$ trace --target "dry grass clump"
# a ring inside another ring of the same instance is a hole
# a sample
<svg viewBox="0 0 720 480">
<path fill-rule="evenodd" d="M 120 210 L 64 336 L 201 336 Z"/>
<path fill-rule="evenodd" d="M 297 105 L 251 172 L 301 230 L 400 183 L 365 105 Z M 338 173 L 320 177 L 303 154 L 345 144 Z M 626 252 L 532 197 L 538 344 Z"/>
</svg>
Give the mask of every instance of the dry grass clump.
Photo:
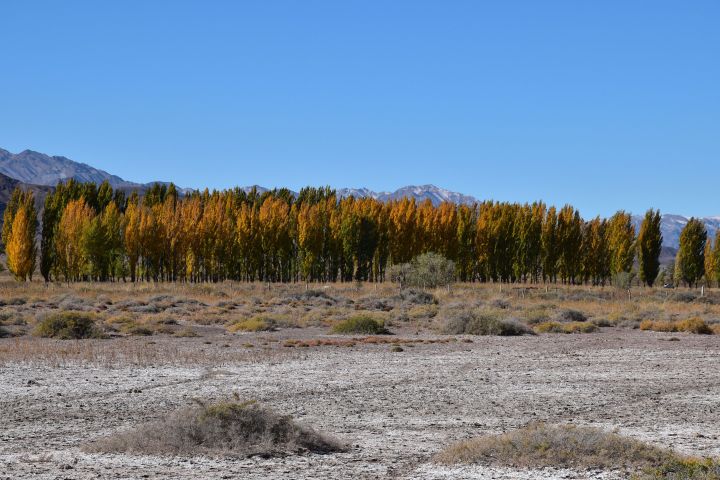
<svg viewBox="0 0 720 480">
<path fill-rule="evenodd" d="M 241 331 L 246 332 L 273 331 L 275 328 L 272 322 L 264 317 L 255 317 L 239 321 L 231 325 L 227 329 L 228 331 L 233 333 Z"/>
<path fill-rule="evenodd" d="M 233 457 L 261 456 L 266 457 L 306 453 L 331 453 L 345 450 L 345 446 L 337 440 L 298 424 L 289 416 L 280 415 L 253 402 L 224 402 L 208 404 L 198 401 L 196 406 L 179 410 L 158 421 L 100 439 L 86 446 L 85 450 L 89 452 L 165 455 L 217 455 Z"/>
<path fill-rule="evenodd" d="M 5 338 L 13 336 L 11 332 L 1 326 L 0 327 L 0 338 Z"/>
<path fill-rule="evenodd" d="M 446 334 L 492 335 L 505 336 L 534 335 L 533 330 L 523 323 L 513 318 L 502 318 L 500 315 L 493 312 L 473 311 L 454 311 L 446 314 L 446 320 L 441 330 Z"/>
<path fill-rule="evenodd" d="M 698 297 L 694 293 L 686 292 L 677 292 L 672 295 L 669 299 L 671 301 L 683 303 L 689 303 L 695 301 Z"/>
<path fill-rule="evenodd" d="M 23 297 L 12 297 L 14 298 L 0 299 L 0 306 L 7 306 L 5 305 L 13 306 L 24 305 L 27 303 L 27 299 Z"/>
<path fill-rule="evenodd" d="M 640 330 L 662 332 L 685 332 L 697 334 L 711 334 L 716 333 L 716 329 L 714 325 L 712 327 L 703 320 L 697 317 L 687 319 L 678 321 L 667 321 L 661 320 L 657 321 L 649 320 L 645 320 L 640 323 Z"/>
<path fill-rule="evenodd" d="M 566 334 L 579 333 L 591 333 L 598 330 L 598 326 L 591 322 L 569 322 L 563 323 L 555 321 L 548 321 L 535 325 L 534 328 L 535 332 L 540 333 L 562 333 Z"/>
<path fill-rule="evenodd" d="M 274 331 L 281 327 L 294 326 L 287 319 L 279 317 L 263 315 L 241 320 L 230 325 L 227 329 L 228 331 L 233 333 L 242 331 L 243 332 L 251 332 Z"/>
<path fill-rule="evenodd" d="M 102 336 L 100 329 L 96 325 L 96 315 L 88 313 L 83 313 L 71 311 L 49 313 L 38 322 L 32 333 L 36 336 L 48 338 L 69 339 L 75 339 L 98 338 Z"/>
<path fill-rule="evenodd" d="M 0 315 L 0 325 L 7 325 L 5 326 L 13 325 L 17 326 L 26 325 L 27 322 L 23 316 L 19 314 L 10 312 L 2 312 Z"/>
<path fill-rule="evenodd" d="M 350 317 L 335 324 L 332 328 L 332 333 L 347 334 L 362 334 L 371 335 L 390 334 L 390 332 L 385 326 L 384 321 L 378 320 L 368 315 L 358 315 Z"/>
<path fill-rule="evenodd" d="M 412 321 L 434 318 L 438 313 L 438 309 L 437 305 L 433 304 L 427 305 L 418 305 L 414 306 L 407 311 L 408 320 L 414 320 Z"/>
<path fill-rule="evenodd" d="M 176 337 L 185 338 L 191 338 L 200 336 L 195 330 L 189 327 L 185 327 L 185 328 L 176 331 L 172 334 Z"/>
<path fill-rule="evenodd" d="M 716 460 L 708 458 L 704 459 L 694 458 L 681 458 L 668 461 L 659 467 L 647 469 L 641 474 L 634 477 L 637 480 L 720 480 L 720 463 Z"/>
<path fill-rule="evenodd" d="M 522 318 L 529 324 L 531 325 L 545 322 L 549 320 L 550 316 L 547 309 L 542 307 L 533 308 L 529 308 L 521 313 Z"/>
<path fill-rule="evenodd" d="M 126 314 L 115 315 L 110 317 L 105 320 L 105 328 L 109 331 L 131 336 L 150 336 L 156 334 L 165 334 L 172 335 L 177 333 L 177 328 L 178 322 L 173 317 L 167 316 L 138 316 L 137 314 L 125 313 Z"/>
<path fill-rule="evenodd" d="M 670 450 L 657 447 L 596 428 L 567 425 L 550 425 L 542 423 L 533 423 L 523 428 L 499 435 L 491 435 L 460 442 L 448 447 L 435 456 L 434 460 L 439 463 L 448 464 L 480 464 L 532 468 L 552 467 L 559 468 L 594 468 L 639 471 L 643 469 L 655 469 L 659 472 L 667 466 L 687 466 L 692 469 L 698 463 L 697 459 L 682 456 Z"/>
</svg>

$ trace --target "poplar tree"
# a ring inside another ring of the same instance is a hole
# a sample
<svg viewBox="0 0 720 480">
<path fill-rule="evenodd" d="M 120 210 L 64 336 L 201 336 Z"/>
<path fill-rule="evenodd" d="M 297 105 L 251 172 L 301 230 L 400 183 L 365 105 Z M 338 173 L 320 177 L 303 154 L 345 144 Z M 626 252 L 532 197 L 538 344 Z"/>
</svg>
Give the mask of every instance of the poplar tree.
<svg viewBox="0 0 720 480">
<path fill-rule="evenodd" d="M 465 205 L 458 206 L 456 237 L 458 248 L 458 252 L 456 262 L 457 273 L 461 281 L 469 281 L 474 280 L 476 259 L 475 241 L 476 221 L 476 208 Z"/>
<path fill-rule="evenodd" d="M 705 247 L 707 240 L 707 232 L 703 223 L 699 220 L 693 217 L 688 222 L 681 232 L 679 244 L 679 248 L 676 259 L 676 271 L 680 279 L 691 287 L 696 285 L 698 280 L 702 278 L 704 274 L 704 259 Z"/>
<path fill-rule="evenodd" d="M 716 260 L 713 247 L 712 242 L 708 239 L 705 246 L 704 253 L 704 268 L 705 284 L 707 287 L 711 287 L 714 280 L 715 280 L 717 267 Z"/>
<path fill-rule="evenodd" d="M 63 276 L 66 282 L 81 280 L 86 273 L 89 261 L 84 243 L 84 238 L 94 216 L 93 210 L 86 204 L 84 199 L 70 201 L 65 208 L 60 219 L 55 243 L 57 262 L 56 268 Z"/>
<path fill-rule="evenodd" d="M 32 280 L 32 275 L 35 267 L 36 251 L 35 243 L 36 217 L 34 211 L 34 205 L 28 208 L 24 206 L 18 210 L 12 222 L 12 227 L 6 248 L 7 260 L 7 265 L 9 270 L 18 281 Z M 32 194 L 29 198 L 32 202 Z"/>
<path fill-rule="evenodd" d="M 714 273 L 715 277 L 714 279 L 720 287 L 720 229 L 718 229 L 715 236 L 713 253 L 715 269 Z"/>
<path fill-rule="evenodd" d="M 629 273 L 633 267 L 634 253 L 635 231 L 632 222 L 631 215 L 623 211 L 619 211 L 611 217 L 608 223 L 608 244 L 610 252 L 610 273 L 614 276 L 623 273 Z"/>
<path fill-rule="evenodd" d="M 659 211 L 650 209 L 646 213 L 640 228 L 637 241 L 637 251 L 639 266 L 639 272 L 640 278 L 648 287 L 652 287 L 658 275 L 659 271 L 660 263 L 659 259 L 662 247 L 661 218 Z"/>
<path fill-rule="evenodd" d="M 557 277 L 558 247 L 558 236 L 557 229 L 558 229 L 556 208 L 552 205 L 548 210 L 543 223 L 541 235 L 542 263 L 543 281 L 555 282 Z"/>
<path fill-rule="evenodd" d="M 35 240 L 37 225 L 37 216 L 33 193 L 16 188 L 13 193 L 4 213 L 2 237 L 6 252 L 8 269 L 18 281 L 32 280 L 32 276 L 36 265 L 37 250 Z"/>
<path fill-rule="evenodd" d="M 558 260 L 558 269 L 563 283 L 569 283 L 574 284 L 576 276 L 580 273 L 580 250 L 582 239 L 582 222 L 579 215 L 579 212 L 570 205 L 565 205 L 560 211 L 558 215 L 557 232 L 557 242 L 556 247 L 559 251 Z"/>
</svg>

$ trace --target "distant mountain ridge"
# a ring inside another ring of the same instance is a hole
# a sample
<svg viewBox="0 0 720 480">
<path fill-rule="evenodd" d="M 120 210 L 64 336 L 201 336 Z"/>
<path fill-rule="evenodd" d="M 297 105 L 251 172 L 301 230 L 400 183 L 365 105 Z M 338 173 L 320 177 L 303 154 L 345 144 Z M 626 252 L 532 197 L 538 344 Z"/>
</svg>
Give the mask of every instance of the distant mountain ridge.
<svg viewBox="0 0 720 480">
<path fill-rule="evenodd" d="M 101 183 L 106 180 L 115 188 L 139 185 L 132 182 L 128 182 L 117 176 L 82 163 L 74 161 L 62 156 L 51 156 L 30 150 L 25 150 L 17 154 L 13 154 L 0 148 L 0 173 L 29 184 L 53 186 L 60 182 L 72 178 L 79 181 Z"/>
<path fill-rule="evenodd" d="M 70 178 L 85 182 L 89 181 L 100 183 L 106 180 L 115 188 L 120 188 L 127 191 L 135 189 L 142 191 L 154 183 L 169 183 L 162 182 L 136 183 L 83 163 L 77 162 L 62 156 L 51 156 L 30 150 L 14 154 L 0 148 L 0 174 L 4 175 L 0 180 L 0 214 L 4 208 L 4 204 L 12 190 L 19 183 L 35 190 L 41 197 L 57 184 Z M 373 198 L 384 202 L 409 197 L 421 202 L 429 199 L 435 205 L 445 202 L 470 205 L 479 202 L 475 197 L 444 189 L 430 184 L 415 186 L 406 186 L 391 192 L 376 192 L 366 188 L 340 188 L 336 190 L 339 197 Z M 680 233 L 689 219 L 681 215 L 663 214 L 661 222 L 661 229 L 663 237 L 664 254 L 668 256 L 678 247 Z M 720 226 L 720 216 L 701 218 L 708 231 L 708 237 L 713 239 Z M 255 188 L 261 193 L 270 190 L 261 186 L 240 187 L 246 192 Z M 638 232 L 643 217 L 635 214 L 632 220 Z M 180 193 L 188 193 L 194 190 L 189 188 L 179 188 Z"/>
<path fill-rule="evenodd" d="M 342 198 L 350 196 L 354 196 L 358 198 L 365 198 L 370 197 L 384 202 L 409 197 L 421 202 L 429 199 L 435 205 L 445 202 L 470 205 L 479 201 L 474 197 L 440 188 L 434 185 L 428 184 L 419 186 L 406 186 L 391 192 L 375 192 L 366 188 L 342 188 L 337 190 L 338 196 Z"/>
<path fill-rule="evenodd" d="M 54 187 L 28 184 L 0 173 L 0 224 L 2 224 L 2 215 L 4 212 L 5 208 L 11 197 L 12 193 L 18 186 L 24 189 L 32 191 L 35 197 L 35 205 L 38 210 L 42 209 L 46 195 L 52 191 Z"/>
</svg>

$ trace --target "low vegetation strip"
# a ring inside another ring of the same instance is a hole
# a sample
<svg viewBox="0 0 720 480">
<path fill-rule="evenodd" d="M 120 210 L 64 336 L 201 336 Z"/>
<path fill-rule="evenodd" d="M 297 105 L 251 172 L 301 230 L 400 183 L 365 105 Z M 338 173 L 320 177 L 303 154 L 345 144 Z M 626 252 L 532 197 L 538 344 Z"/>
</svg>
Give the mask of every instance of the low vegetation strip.
<svg viewBox="0 0 720 480">
<path fill-rule="evenodd" d="M 433 458 L 435 462 L 443 464 L 476 464 L 522 468 L 594 468 L 634 472 L 637 478 L 678 479 L 719 479 L 720 464 L 710 459 L 697 459 L 597 428 L 566 425 L 550 425 L 542 423 L 534 423 L 526 427 L 498 435 L 490 435 L 459 442 L 444 449 Z"/>
<path fill-rule="evenodd" d="M 99 453 L 118 453 L 168 455 L 216 455 L 234 457 L 262 456 L 266 457 L 309 452 L 316 453 L 329 453 L 342 451 L 346 448 L 341 442 L 295 422 L 290 416 L 283 416 L 253 402 L 223 402 L 208 404 L 198 401 L 196 406 L 179 410 L 163 419 L 125 432 L 121 432 L 95 441 L 85 446 L 85 451 Z"/>
<path fill-rule="evenodd" d="M 348 318 L 337 323 L 332 327 L 332 333 L 347 334 L 366 334 L 371 335 L 390 334 L 390 331 L 385 327 L 384 322 L 375 319 L 367 315 L 359 315 Z"/>
<path fill-rule="evenodd" d="M 473 311 L 462 311 L 454 312 L 447 315 L 445 323 L 441 329 L 444 334 L 453 334 L 486 335 L 509 336 L 530 335 L 534 334 L 533 330 L 524 323 L 512 318 L 502 318 L 493 312 Z"/>
<path fill-rule="evenodd" d="M 310 347 L 330 346 L 339 347 L 352 347 L 358 344 L 378 345 L 389 344 L 396 345 L 405 344 L 409 345 L 420 344 L 439 344 L 457 342 L 456 338 L 452 337 L 428 339 L 397 338 L 393 337 L 371 336 L 366 337 L 355 337 L 346 339 L 328 338 L 306 339 L 307 340 L 295 339 L 289 339 L 284 341 L 282 345 L 285 347 L 301 347 L 305 348 Z M 467 339 L 462 342 L 471 343 L 473 342 Z"/>
<path fill-rule="evenodd" d="M 594 324 L 586 321 L 580 322 L 568 322 L 564 323 L 555 321 L 548 321 L 535 325 L 534 330 L 538 333 L 564 333 L 568 334 L 575 333 L 591 333 L 597 331 L 598 327 Z"/>
<path fill-rule="evenodd" d="M 645 320 L 640 323 L 640 329 L 645 330 L 663 332 L 685 332 L 699 334 L 707 334 L 720 333 L 720 325 L 709 325 L 702 319 L 696 317 L 684 320 L 676 321 L 652 320 Z"/>
</svg>

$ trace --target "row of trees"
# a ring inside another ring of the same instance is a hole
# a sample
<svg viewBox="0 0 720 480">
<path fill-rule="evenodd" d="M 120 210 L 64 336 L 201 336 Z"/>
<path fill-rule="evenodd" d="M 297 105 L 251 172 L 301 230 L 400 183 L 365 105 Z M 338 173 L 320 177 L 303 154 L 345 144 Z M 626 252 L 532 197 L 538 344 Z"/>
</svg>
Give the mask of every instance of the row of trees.
<svg viewBox="0 0 720 480">
<path fill-rule="evenodd" d="M 407 263 L 422 253 L 434 252 L 454 262 L 456 277 L 462 281 L 589 283 L 602 286 L 616 275 L 630 273 L 636 263 L 641 280 L 651 286 L 658 275 L 661 242 L 659 211 L 648 211 L 637 236 L 629 214 L 621 211 L 607 219 L 595 218 L 585 222 L 570 204 L 558 209 L 540 202 L 526 205 L 486 201 L 472 206 L 447 203 L 436 206 L 405 199 L 385 203 L 372 199 L 338 198 L 330 188 L 304 188 L 297 197 L 285 189 L 262 193 L 237 189 L 179 195 L 174 186 L 155 185 L 141 196 L 112 189 L 109 184 L 78 183 L 70 179 L 45 198 L 39 256 L 40 271 L 45 280 L 148 281 L 219 281 L 227 279 L 251 281 L 384 281 L 388 265 Z M 37 256 L 36 243 L 37 216 L 32 193 L 15 190 L 5 213 L 2 239 L 6 247 L 9 268 L 20 281 L 31 278 Z M 683 235 L 677 263 L 684 281 L 693 284 L 707 272 L 717 277 L 720 254 L 719 241 L 713 251 L 701 222 L 692 219 Z"/>
</svg>

